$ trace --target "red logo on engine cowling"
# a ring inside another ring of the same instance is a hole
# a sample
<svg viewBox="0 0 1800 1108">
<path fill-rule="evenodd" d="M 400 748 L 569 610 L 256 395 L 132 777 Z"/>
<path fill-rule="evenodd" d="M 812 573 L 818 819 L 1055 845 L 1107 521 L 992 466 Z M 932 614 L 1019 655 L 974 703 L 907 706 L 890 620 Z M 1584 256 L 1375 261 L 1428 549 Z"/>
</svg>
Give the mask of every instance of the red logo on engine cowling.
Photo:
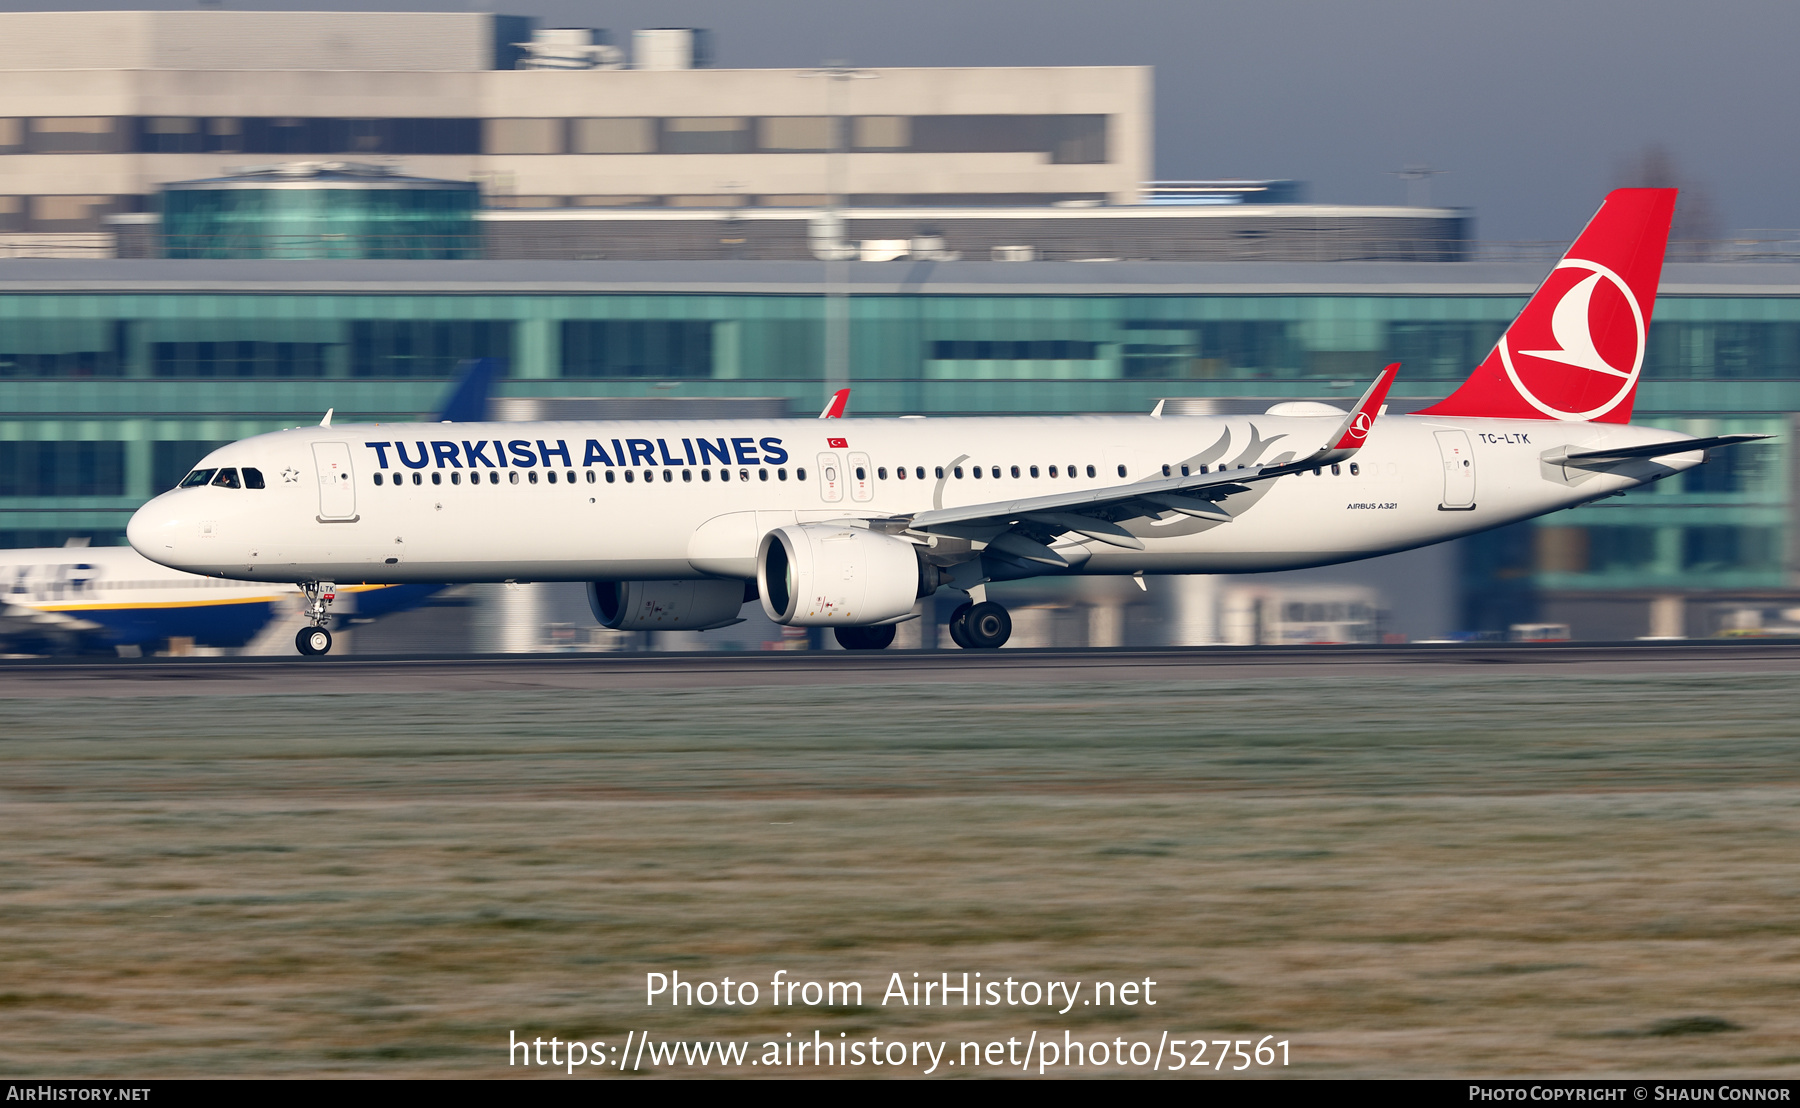
<svg viewBox="0 0 1800 1108">
<path fill-rule="evenodd" d="M 1644 359 L 1646 327 L 1641 308 L 1628 285 L 1609 268 L 1587 260 L 1567 258 L 1557 266 L 1533 300 L 1535 310 L 1523 314 L 1500 340 L 1499 349 L 1504 370 L 1522 398 L 1543 414 L 1563 420 L 1590 420 L 1606 414 L 1627 397 L 1636 384 Z"/>
</svg>

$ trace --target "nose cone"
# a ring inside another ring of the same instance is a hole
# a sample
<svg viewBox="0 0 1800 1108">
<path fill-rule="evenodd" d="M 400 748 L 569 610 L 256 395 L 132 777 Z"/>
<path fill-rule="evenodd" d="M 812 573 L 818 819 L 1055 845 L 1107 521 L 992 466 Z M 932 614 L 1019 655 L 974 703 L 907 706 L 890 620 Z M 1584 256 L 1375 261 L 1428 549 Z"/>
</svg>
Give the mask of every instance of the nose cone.
<svg viewBox="0 0 1800 1108">
<path fill-rule="evenodd" d="M 129 543 L 137 552 L 154 562 L 177 569 L 185 568 L 182 564 L 185 531 L 192 531 L 192 521 L 184 516 L 173 501 L 180 501 L 174 493 L 166 493 L 150 500 L 133 514 L 127 526 L 126 532 Z"/>
</svg>

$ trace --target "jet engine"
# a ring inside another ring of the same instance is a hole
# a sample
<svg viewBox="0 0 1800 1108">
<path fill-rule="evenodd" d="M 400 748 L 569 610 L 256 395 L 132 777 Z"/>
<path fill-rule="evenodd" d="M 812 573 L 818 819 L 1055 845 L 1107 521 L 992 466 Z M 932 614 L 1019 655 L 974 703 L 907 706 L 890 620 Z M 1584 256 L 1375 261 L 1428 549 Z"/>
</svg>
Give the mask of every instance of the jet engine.
<svg viewBox="0 0 1800 1108">
<path fill-rule="evenodd" d="M 762 538 L 757 558 L 759 594 L 765 613 L 776 623 L 805 626 L 865 626 L 908 615 L 917 599 L 932 594 L 948 575 L 923 559 L 920 547 L 896 536 L 848 525 L 802 524 L 775 529 Z"/>
<path fill-rule="evenodd" d="M 631 581 L 603 581 L 587 583 L 587 593 L 592 613 L 602 626 L 616 630 L 703 630 L 737 623 L 740 608 L 747 599 L 745 581 L 705 579 L 699 580 Z"/>
</svg>

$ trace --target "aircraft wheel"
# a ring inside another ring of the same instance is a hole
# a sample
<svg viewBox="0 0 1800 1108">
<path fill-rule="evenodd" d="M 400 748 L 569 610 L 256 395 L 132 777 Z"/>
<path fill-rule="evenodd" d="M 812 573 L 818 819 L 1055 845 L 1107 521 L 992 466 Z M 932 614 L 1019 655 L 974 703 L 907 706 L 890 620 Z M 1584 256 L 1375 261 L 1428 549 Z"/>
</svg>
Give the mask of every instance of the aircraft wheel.
<svg viewBox="0 0 1800 1108">
<path fill-rule="evenodd" d="M 969 603 L 964 603 L 953 610 L 947 624 L 948 631 L 954 643 L 961 648 L 970 649 L 972 645 L 967 636 L 965 619 L 973 605 Z"/>
<path fill-rule="evenodd" d="M 845 650 L 881 650 L 891 645 L 895 638 L 896 632 L 895 626 L 838 627 L 834 631 L 835 639 Z"/>
<path fill-rule="evenodd" d="M 1009 639 L 1012 628 L 1011 619 L 1005 608 L 999 604 L 990 601 L 974 605 L 963 619 L 963 631 L 969 647 L 973 649 L 995 649 L 1000 647 Z"/>
<path fill-rule="evenodd" d="M 328 653 L 332 645 L 332 635 L 325 627 L 308 627 L 300 630 L 296 636 L 296 646 L 300 653 L 307 656 L 320 656 Z"/>
</svg>

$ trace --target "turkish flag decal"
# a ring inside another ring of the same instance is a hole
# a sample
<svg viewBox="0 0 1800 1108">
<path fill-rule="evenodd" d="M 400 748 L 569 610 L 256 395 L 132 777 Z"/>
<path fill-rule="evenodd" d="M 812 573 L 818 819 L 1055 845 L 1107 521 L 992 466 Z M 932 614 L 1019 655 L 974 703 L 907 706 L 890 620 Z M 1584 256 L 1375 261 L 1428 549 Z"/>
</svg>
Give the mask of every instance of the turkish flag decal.
<svg viewBox="0 0 1800 1108">
<path fill-rule="evenodd" d="M 843 438 L 828 438 L 827 443 L 829 448 L 836 449 L 847 449 L 847 439 Z"/>
</svg>

